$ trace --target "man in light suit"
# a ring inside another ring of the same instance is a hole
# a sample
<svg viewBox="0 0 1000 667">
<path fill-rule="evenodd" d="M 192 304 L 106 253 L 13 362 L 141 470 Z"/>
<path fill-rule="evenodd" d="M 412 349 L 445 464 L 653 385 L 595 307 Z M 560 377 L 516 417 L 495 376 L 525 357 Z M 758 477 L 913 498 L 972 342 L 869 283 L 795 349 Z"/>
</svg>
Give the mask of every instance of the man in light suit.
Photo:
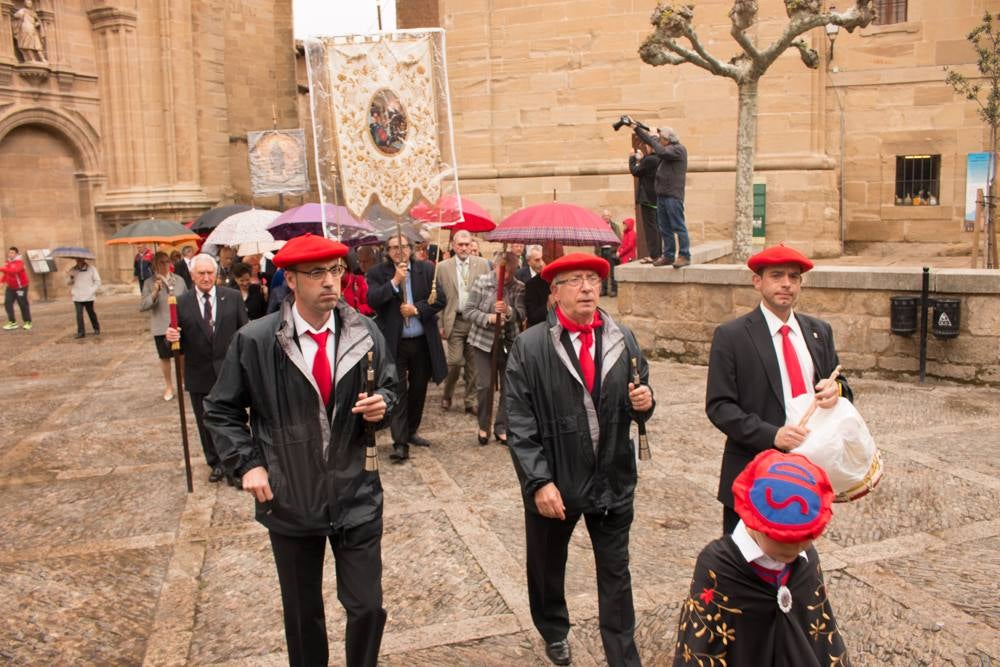
<svg viewBox="0 0 1000 667">
<path fill-rule="evenodd" d="M 376 322 L 396 363 L 399 381 L 398 403 L 391 417 L 390 428 L 393 440 L 393 452 L 389 457 L 397 464 L 409 459 L 409 444 L 428 448 L 431 443 L 417 434 L 421 421 L 429 380 L 439 383 L 447 376 L 447 367 L 438 324 L 438 313 L 447 306 L 447 297 L 439 283 L 436 290 L 437 298 L 433 305 L 428 300 L 434 280 L 434 269 L 431 263 L 412 259 L 412 246 L 406 237 L 391 236 L 386 242 L 387 261 L 372 267 L 367 274 L 368 304 L 376 313 Z"/>
<path fill-rule="evenodd" d="M 218 267 L 214 258 L 206 254 L 198 254 L 192 261 L 192 278 L 196 288 L 181 295 L 177 301 L 178 328 L 168 327 L 165 335 L 168 342 L 180 341 L 184 359 L 184 385 L 189 394 L 206 462 L 212 470 L 208 481 L 217 482 L 226 476 L 209 432 L 204 425 L 203 401 L 213 387 L 230 343 L 239 328 L 249 321 L 239 290 L 216 285 Z M 228 482 L 235 487 L 239 482 L 230 476 Z"/>
<path fill-rule="evenodd" d="M 705 410 L 711 422 L 727 436 L 721 469 L 718 498 L 723 505 L 723 532 L 730 535 L 740 519 L 733 509 L 732 484 L 736 477 L 759 452 L 772 448 L 790 452 L 803 442 L 809 430 L 794 424 L 786 424 L 786 404 L 794 397 L 808 392 L 814 395 L 820 408 L 831 408 L 841 395 L 852 401 L 853 395 L 843 374 L 832 380 L 828 377 L 839 364 L 831 326 L 825 321 L 792 311 L 801 291 L 802 275 L 813 268 L 813 262 L 793 249 L 779 244 L 749 258 L 754 289 L 761 294 L 761 305 L 749 313 L 719 326 L 715 332 L 710 353 Z"/>
<path fill-rule="evenodd" d="M 472 235 L 467 231 L 460 230 L 455 232 L 451 243 L 453 256 L 438 265 L 438 281 L 447 298 L 447 304 L 440 317 L 442 339 L 447 341 L 447 359 L 448 372 L 445 382 L 441 408 L 445 411 L 450 409 L 459 375 L 464 367 L 465 392 L 464 403 L 466 413 L 475 414 L 476 377 L 474 365 L 473 348 L 467 341 L 472 323 L 463 317 L 462 312 L 471 287 L 480 276 L 489 272 L 489 263 L 485 258 L 471 256 Z"/>
</svg>

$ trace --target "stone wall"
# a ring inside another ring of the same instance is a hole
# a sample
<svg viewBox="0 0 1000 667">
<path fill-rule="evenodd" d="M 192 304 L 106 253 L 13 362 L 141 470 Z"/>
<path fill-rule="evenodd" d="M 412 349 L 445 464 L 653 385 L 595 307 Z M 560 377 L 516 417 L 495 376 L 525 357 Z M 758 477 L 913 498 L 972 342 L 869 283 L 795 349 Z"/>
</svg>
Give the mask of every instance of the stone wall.
<svg viewBox="0 0 1000 667">
<path fill-rule="evenodd" d="M 717 326 L 758 306 L 760 298 L 751 285 L 751 274 L 745 267 L 730 265 L 693 266 L 680 271 L 631 264 L 617 268 L 619 284 L 618 308 L 623 321 L 634 330 L 646 353 L 690 363 L 706 364 L 714 331 Z M 875 267 L 818 267 L 806 275 L 798 310 L 831 322 L 838 352 L 847 373 L 910 376 L 919 372 L 919 333 L 906 337 L 890 334 L 890 296 L 920 296 L 921 269 L 886 269 Z M 928 334 L 926 373 L 930 377 L 1000 386 L 1000 275 L 983 270 L 942 269 L 931 272 L 930 297 L 955 297 L 961 300 L 959 337 L 945 341 Z"/>
</svg>

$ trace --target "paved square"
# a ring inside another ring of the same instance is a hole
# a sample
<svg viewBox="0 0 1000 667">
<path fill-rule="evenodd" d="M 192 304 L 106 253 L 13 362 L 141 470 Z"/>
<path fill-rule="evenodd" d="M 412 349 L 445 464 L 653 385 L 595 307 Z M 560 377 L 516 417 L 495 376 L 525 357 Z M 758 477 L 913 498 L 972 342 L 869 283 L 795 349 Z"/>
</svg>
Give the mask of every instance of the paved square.
<svg viewBox="0 0 1000 667">
<path fill-rule="evenodd" d="M 36 329 L 0 333 L 0 483 L 5 505 L 0 550 L 0 661 L 15 664 L 286 665 L 278 586 L 266 532 L 253 521 L 251 498 L 228 487 L 209 484 L 191 414 L 188 419 L 196 493 L 185 494 L 176 400 L 165 403 L 151 335 L 133 297 L 107 297 L 97 302 L 105 333 L 77 341 L 70 303 L 34 304 Z M 884 454 L 887 476 L 873 495 L 853 504 L 838 506 L 827 534 L 819 543 L 834 605 L 855 665 L 986 665 L 1000 661 L 1000 391 L 971 386 L 912 384 L 852 377 L 858 404 Z M 433 441 L 431 449 L 413 448 L 409 465 L 392 465 L 382 447 L 381 474 L 385 489 L 384 584 L 388 619 L 381 663 L 392 666 L 525 666 L 549 664 L 529 616 L 524 578 L 523 510 L 509 454 L 497 444 L 476 445 L 474 417 L 439 410 L 440 388 L 431 387 L 421 434 Z M 646 665 L 671 664 L 677 612 L 699 549 L 719 532 L 722 511 L 714 498 L 723 440 L 704 415 L 705 368 L 654 361 L 651 375 L 659 406 L 649 427 L 654 461 L 642 463 L 631 550 L 639 648 Z M 604 665 L 598 625 L 594 566 L 586 531 L 580 528 L 570 546 L 567 581 L 575 665 Z M 324 575 L 333 664 L 343 661 L 343 613 L 337 601 L 331 555 Z"/>
</svg>

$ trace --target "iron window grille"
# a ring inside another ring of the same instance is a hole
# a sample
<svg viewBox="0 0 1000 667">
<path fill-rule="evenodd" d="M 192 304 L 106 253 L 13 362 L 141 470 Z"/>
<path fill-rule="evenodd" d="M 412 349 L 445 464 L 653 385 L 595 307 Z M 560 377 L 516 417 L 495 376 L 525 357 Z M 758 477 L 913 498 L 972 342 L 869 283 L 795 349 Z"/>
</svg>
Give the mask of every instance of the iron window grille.
<svg viewBox="0 0 1000 667">
<path fill-rule="evenodd" d="M 906 155 L 896 157 L 895 200 L 895 205 L 937 205 L 939 200 L 940 170 L 940 155 Z"/>
<path fill-rule="evenodd" d="M 874 4 L 877 11 L 877 18 L 874 24 L 883 25 L 906 22 L 907 20 L 907 0 L 875 0 Z"/>
</svg>

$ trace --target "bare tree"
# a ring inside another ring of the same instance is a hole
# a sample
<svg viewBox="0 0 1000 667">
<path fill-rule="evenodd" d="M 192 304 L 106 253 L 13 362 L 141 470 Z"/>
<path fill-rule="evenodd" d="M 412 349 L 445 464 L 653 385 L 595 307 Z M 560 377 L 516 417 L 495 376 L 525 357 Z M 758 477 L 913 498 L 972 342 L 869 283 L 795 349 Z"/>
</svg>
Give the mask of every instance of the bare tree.
<svg viewBox="0 0 1000 667">
<path fill-rule="evenodd" d="M 967 99 L 977 103 L 979 115 L 989 129 L 989 148 L 991 155 L 988 171 L 986 204 L 984 208 L 986 219 L 986 246 L 985 259 L 986 268 L 997 268 L 997 256 L 994 207 L 996 202 L 994 198 L 995 164 L 998 134 L 1000 123 L 1000 27 L 994 32 L 993 25 L 994 18 L 988 11 L 982 19 L 982 23 L 967 35 L 968 41 L 972 43 L 977 55 L 977 67 L 986 84 L 985 101 L 979 96 L 984 86 L 980 83 L 973 83 L 966 77 L 950 68 L 946 67 L 946 82 Z M 995 18 L 1000 24 L 1000 13 Z"/>
<path fill-rule="evenodd" d="M 833 8 L 823 11 L 819 0 L 784 0 L 789 21 L 780 36 L 764 48 L 758 47 L 747 32 L 758 21 L 758 4 L 756 0 L 735 0 L 729 14 L 731 22 L 730 34 L 742 51 L 725 62 L 707 51 L 692 25 L 694 5 L 658 4 L 651 20 L 654 30 L 639 49 L 640 59 L 653 66 L 691 63 L 717 76 L 730 78 L 736 82 L 738 89 L 738 120 L 737 131 L 734 254 L 741 262 L 750 255 L 752 240 L 752 194 L 753 166 L 756 148 L 758 105 L 757 99 L 758 81 L 781 54 L 791 47 L 798 49 L 803 63 L 812 70 L 818 67 L 821 58 L 799 36 L 812 29 L 830 24 L 842 27 L 851 32 L 857 27 L 865 27 L 875 19 L 876 12 L 871 0 L 857 0 L 851 8 L 838 12 Z M 683 37 L 689 45 L 678 42 Z"/>
</svg>

